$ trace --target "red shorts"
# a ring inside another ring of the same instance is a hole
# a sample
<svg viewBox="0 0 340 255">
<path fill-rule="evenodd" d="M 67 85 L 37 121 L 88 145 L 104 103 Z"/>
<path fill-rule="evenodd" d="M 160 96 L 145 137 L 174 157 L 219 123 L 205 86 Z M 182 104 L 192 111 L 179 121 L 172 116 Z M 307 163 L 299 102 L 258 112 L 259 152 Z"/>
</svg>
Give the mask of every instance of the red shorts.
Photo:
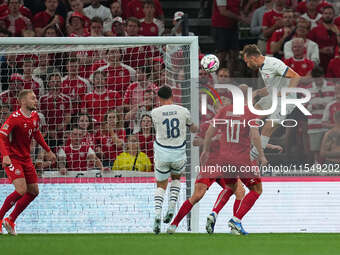
<svg viewBox="0 0 340 255">
<path fill-rule="evenodd" d="M 207 189 L 209 189 L 210 186 L 215 182 L 219 184 L 222 188 L 223 189 L 227 188 L 226 187 L 224 180 L 224 179 L 217 178 L 219 179 L 211 178 L 200 178 L 196 179 L 195 183 L 201 183 L 207 185 Z"/>
<path fill-rule="evenodd" d="M 25 162 L 14 158 L 11 158 L 12 165 L 8 167 L 4 167 L 8 178 L 11 183 L 16 179 L 21 178 L 25 178 L 27 184 L 31 184 L 39 182 L 38 181 L 38 177 L 34 166 L 31 160 L 30 159 Z"/>
</svg>

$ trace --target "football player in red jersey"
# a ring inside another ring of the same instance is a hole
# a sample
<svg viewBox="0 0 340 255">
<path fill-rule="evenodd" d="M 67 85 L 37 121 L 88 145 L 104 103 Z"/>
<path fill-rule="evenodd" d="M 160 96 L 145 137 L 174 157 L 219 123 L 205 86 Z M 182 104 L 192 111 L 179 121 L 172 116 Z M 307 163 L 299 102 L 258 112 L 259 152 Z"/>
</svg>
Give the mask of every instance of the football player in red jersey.
<svg viewBox="0 0 340 255">
<path fill-rule="evenodd" d="M 30 157 L 30 146 L 33 137 L 48 153 L 47 157 L 50 161 L 55 162 L 56 157 L 45 141 L 39 130 L 39 117 L 36 111 L 38 102 L 33 90 L 22 90 L 19 94 L 19 99 L 21 108 L 14 113 L 13 112 L 0 129 L 0 150 L 2 157 L 2 164 L 5 170 L 9 180 L 15 186 L 15 191 L 6 198 L 0 210 L 0 231 L 2 225 L 6 228 L 7 232 L 12 235 L 16 235 L 15 226 L 14 222 L 17 218 L 34 199 L 39 194 L 38 181 L 38 177 L 34 166 Z M 3 219 L 5 215 L 15 203 L 16 205 L 9 217 Z"/>
<path fill-rule="evenodd" d="M 228 169 L 237 170 L 234 176 L 234 171 L 230 171 L 224 179 L 225 184 L 229 186 L 234 191 L 236 190 L 238 176 L 250 191 L 242 200 L 238 209 L 234 214 L 234 217 L 228 222 L 232 233 L 244 235 L 248 233 L 242 227 L 241 221 L 244 216 L 252 207 L 262 192 L 262 184 L 255 161 L 251 161 L 249 156 L 252 142 L 259 152 L 258 162 L 263 165 L 267 164 L 267 160 L 262 149 L 259 131 L 255 120 L 259 118 L 250 112 L 249 108 L 245 104 L 244 115 L 233 115 L 233 104 L 222 108 L 217 114 L 214 119 L 219 121 L 224 120 L 221 124 L 212 123 L 206 132 L 201 159 L 202 166 L 206 163 L 209 156 L 209 149 L 211 145 L 212 138 L 217 130 L 221 129 L 222 133 L 220 143 L 220 150 L 221 154 L 220 161 L 221 166 L 226 166 Z M 248 87 L 245 85 L 240 85 L 245 97 L 246 97 Z M 229 193 L 229 197 L 224 196 L 226 202 L 233 193 Z M 255 171 L 247 171 L 248 169 L 253 170 Z"/>
</svg>

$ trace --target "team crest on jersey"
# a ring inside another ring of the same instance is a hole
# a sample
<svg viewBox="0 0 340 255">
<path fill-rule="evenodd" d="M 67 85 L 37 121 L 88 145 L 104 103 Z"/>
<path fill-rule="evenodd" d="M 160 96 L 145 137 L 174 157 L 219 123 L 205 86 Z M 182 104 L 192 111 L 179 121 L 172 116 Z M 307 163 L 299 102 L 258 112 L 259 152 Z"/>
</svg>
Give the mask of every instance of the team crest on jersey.
<svg viewBox="0 0 340 255">
<path fill-rule="evenodd" d="M 22 172 L 18 169 L 16 169 L 15 172 L 16 175 L 20 175 L 21 173 Z"/>
<path fill-rule="evenodd" d="M 306 69 L 307 67 L 307 65 L 306 64 L 302 64 L 302 68 Z"/>
<path fill-rule="evenodd" d="M 85 155 L 85 153 L 84 152 L 80 152 L 79 156 L 80 154 L 80 157 L 84 157 Z"/>
<path fill-rule="evenodd" d="M 25 122 L 24 124 L 24 128 L 27 128 L 27 124 Z"/>
<path fill-rule="evenodd" d="M 7 130 L 8 130 L 9 127 L 8 124 L 4 124 L 2 128 L 2 129 Z"/>
</svg>

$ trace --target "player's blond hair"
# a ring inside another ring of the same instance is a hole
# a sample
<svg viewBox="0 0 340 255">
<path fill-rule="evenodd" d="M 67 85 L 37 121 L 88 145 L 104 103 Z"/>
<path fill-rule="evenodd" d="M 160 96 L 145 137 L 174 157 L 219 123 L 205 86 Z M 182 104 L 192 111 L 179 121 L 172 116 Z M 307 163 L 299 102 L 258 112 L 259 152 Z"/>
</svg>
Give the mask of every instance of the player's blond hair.
<svg viewBox="0 0 340 255">
<path fill-rule="evenodd" d="M 18 100 L 21 101 L 25 96 L 29 94 L 33 93 L 35 92 L 31 89 L 24 89 L 20 91 L 18 96 Z"/>
</svg>

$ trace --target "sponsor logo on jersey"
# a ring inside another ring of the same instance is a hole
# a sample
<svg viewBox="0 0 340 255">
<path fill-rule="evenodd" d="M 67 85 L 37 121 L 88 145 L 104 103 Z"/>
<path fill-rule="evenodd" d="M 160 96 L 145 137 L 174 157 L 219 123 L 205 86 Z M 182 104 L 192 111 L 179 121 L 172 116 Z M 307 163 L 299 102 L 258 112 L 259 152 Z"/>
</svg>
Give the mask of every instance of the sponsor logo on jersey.
<svg viewBox="0 0 340 255">
<path fill-rule="evenodd" d="M 2 128 L 2 129 L 7 130 L 8 130 L 9 127 L 8 124 L 4 124 Z"/>
</svg>

